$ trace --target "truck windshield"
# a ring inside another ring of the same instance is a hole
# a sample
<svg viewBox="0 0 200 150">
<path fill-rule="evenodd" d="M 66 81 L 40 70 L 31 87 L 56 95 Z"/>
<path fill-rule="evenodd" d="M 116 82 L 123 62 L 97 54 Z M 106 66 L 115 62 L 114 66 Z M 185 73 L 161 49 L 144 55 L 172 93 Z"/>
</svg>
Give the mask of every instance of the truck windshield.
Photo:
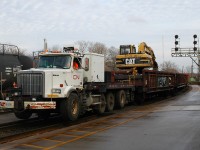
<svg viewBox="0 0 200 150">
<path fill-rule="evenodd" d="M 38 68 L 62 68 L 69 69 L 71 65 L 71 56 L 62 56 L 58 55 L 60 56 L 40 56 L 40 58 Z"/>
</svg>

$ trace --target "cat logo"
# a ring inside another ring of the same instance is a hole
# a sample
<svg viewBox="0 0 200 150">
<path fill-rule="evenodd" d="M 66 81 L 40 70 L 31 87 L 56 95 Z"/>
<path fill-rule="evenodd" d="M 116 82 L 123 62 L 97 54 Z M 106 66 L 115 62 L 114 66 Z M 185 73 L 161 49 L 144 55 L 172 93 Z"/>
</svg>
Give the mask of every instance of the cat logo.
<svg viewBox="0 0 200 150">
<path fill-rule="evenodd" d="M 135 58 L 128 58 L 130 59 L 125 59 L 125 64 L 135 64 Z"/>
</svg>

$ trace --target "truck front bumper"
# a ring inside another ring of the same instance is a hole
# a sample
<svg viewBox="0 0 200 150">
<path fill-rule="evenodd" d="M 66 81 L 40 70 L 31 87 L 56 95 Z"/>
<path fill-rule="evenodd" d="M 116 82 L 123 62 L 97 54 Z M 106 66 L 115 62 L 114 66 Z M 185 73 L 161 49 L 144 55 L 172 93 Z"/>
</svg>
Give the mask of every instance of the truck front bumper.
<svg viewBox="0 0 200 150">
<path fill-rule="evenodd" d="M 30 101 L 27 101 L 23 102 L 23 105 L 24 109 L 56 109 L 56 102 L 54 101 L 47 102 L 45 101 L 37 101 L 39 102 L 35 101 L 36 102 Z M 13 101 L 0 100 L 0 109 L 14 109 L 15 107 L 15 102 Z"/>
</svg>

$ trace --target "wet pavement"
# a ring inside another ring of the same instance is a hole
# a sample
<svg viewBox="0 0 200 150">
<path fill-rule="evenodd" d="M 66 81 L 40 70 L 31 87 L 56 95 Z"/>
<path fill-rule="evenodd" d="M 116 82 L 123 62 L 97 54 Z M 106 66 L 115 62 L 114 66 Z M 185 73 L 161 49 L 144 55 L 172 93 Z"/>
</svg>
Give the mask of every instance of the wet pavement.
<svg viewBox="0 0 200 150">
<path fill-rule="evenodd" d="M 199 150 L 200 148 L 200 107 L 200 86 L 192 86 L 192 90 L 174 98 L 170 98 L 169 100 L 157 102 L 149 105 L 135 107 L 135 109 L 126 111 L 110 116 L 85 123 L 47 133 L 8 143 L 0 145 L 0 149 L 55 149 L 84 150 L 123 150 L 189 150 Z"/>
<path fill-rule="evenodd" d="M 16 118 L 14 114 L 15 113 L 9 112 L 0 112 L 0 124 L 14 122 L 14 121 L 18 121 L 20 120 Z"/>
</svg>

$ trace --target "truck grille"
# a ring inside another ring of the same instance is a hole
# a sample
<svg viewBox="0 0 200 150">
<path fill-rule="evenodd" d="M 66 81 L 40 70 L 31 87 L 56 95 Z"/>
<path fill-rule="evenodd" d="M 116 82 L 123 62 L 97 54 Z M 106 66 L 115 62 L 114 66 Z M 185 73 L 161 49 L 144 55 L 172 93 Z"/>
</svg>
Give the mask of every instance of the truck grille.
<svg viewBox="0 0 200 150">
<path fill-rule="evenodd" d="M 18 85 L 22 90 L 22 95 L 42 95 L 43 91 L 43 74 L 41 73 L 20 73 L 19 75 L 18 73 L 17 81 Z"/>
</svg>

